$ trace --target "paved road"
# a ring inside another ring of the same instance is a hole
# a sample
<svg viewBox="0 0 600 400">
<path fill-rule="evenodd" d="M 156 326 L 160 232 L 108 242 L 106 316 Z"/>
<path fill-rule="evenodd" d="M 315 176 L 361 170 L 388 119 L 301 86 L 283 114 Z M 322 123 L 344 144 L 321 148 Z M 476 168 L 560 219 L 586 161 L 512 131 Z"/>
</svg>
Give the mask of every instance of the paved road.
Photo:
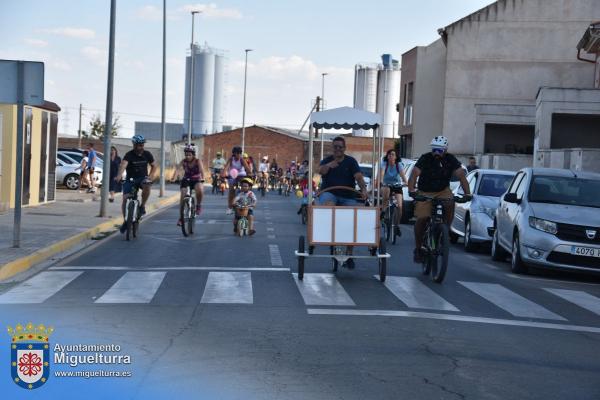
<svg viewBox="0 0 600 400">
<path fill-rule="evenodd" d="M 52 322 L 56 329 L 54 343 L 117 343 L 133 357 L 133 377 L 118 381 L 72 380 L 52 378 L 48 390 L 75 388 L 121 388 L 131 398 L 159 398 L 174 392 L 200 398 L 292 399 L 508 399 L 599 399 L 600 395 L 600 279 L 561 274 L 512 276 L 506 263 L 493 263 L 486 254 L 467 254 L 457 245 L 452 248 L 450 270 L 442 286 L 429 281 L 412 262 L 410 227 L 405 225 L 401 242 L 390 249 L 392 256 L 385 285 L 375 279 L 376 265 L 371 261 L 358 261 L 355 271 L 342 270 L 334 276 L 327 260 L 309 260 L 304 282 L 295 279 L 296 262 L 293 252 L 303 228 L 296 213 L 297 200 L 269 194 L 258 202 L 256 236 L 243 239 L 233 237 L 231 221 L 224 214 L 224 198 L 208 195 L 196 236 L 184 239 L 174 224 L 178 211 L 173 207 L 143 222 L 140 239 L 127 243 L 118 234 L 20 284 L 0 286 L 0 312 L 11 321 L 27 320 Z"/>
</svg>

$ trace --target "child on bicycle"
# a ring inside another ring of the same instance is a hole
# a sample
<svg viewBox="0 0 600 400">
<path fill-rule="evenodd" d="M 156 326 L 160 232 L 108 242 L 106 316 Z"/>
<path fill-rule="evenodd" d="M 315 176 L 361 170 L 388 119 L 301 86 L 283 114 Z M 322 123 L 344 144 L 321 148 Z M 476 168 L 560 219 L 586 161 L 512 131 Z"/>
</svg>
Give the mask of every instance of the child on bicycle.
<svg viewBox="0 0 600 400">
<path fill-rule="evenodd" d="M 302 209 L 308 205 L 308 194 L 309 182 L 308 171 L 306 171 L 303 177 L 300 181 L 299 184 L 299 188 L 302 192 L 303 196 L 302 202 L 300 208 L 297 213 L 299 216 L 302 212 Z M 317 190 L 317 186 L 313 179 L 312 184 L 313 192 L 314 194 Z"/>
<path fill-rule="evenodd" d="M 253 210 L 256 205 L 257 200 L 255 195 L 251 190 L 253 183 L 252 178 L 246 177 L 240 181 L 241 189 L 240 193 L 234 198 L 233 204 L 236 211 L 236 215 L 234 219 L 234 233 L 237 233 L 237 225 L 240 218 L 238 211 L 238 209 L 243 208 L 248 208 L 249 235 L 253 235 L 255 233 L 254 226 L 254 219 Z"/>
</svg>

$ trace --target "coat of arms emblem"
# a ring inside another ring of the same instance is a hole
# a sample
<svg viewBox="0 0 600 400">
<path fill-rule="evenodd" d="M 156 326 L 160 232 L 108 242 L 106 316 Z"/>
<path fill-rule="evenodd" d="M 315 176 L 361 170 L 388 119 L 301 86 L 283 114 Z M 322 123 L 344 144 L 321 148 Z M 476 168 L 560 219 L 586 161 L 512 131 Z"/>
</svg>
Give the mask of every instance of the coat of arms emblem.
<svg viewBox="0 0 600 400">
<path fill-rule="evenodd" d="M 15 328 L 8 327 L 8 332 L 11 337 L 11 373 L 13 381 L 22 388 L 29 389 L 35 389 L 47 382 L 49 375 L 50 355 L 48 338 L 54 330 L 52 327 L 47 327 L 42 324 L 35 326 L 29 322 L 24 328 L 21 324 L 17 324 Z"/>
</svg>

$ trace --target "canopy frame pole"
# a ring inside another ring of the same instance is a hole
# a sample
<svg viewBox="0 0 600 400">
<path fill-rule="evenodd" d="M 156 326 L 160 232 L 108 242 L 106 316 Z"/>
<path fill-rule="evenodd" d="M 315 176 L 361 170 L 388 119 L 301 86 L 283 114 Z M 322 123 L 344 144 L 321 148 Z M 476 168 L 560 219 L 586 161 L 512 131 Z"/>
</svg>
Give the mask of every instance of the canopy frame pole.
<svg viewBox="0 0 600 400">
<path fill-rule="evenodd" d="M 379 148 L 378 161 L 377 165 L 378 169 L 381 169 L 381 164 L 379 160 L 382 160 L 384 152 L 384 130 L 382 129 L 383 130 L 376 129 L 378 133 L 379 137 L 380 144 Z M 381 201 L 383 200 L 382 191 L 381 193 L 382 182 L 378 182 L 378 200 Z M 387 206 L 380 203 L 377 204 L 381 204 L 382 208 Z"/>
<path fill-rule="evenodd" d="M 313 146 L 313 122 L 309 126 L 309 161 L 310 159 L 309 166 L 309 170 L 308 193 L 308 205 L 311 206 L 313 198 L 313 183 L 312 185 L 313 177 L 313 167 L 314 163 Z"/>
<path fill-rule="evenodd" d="M 377 150 L 376 143 L 377 145 L 376 138 L 376 134 L 377 130 L 374 126 L 372 129 L 373 142 L 372 151 L 372 166 L 371 189 L 371 194 L 372 204 L 375 205 L 375 181 L 378 177 L 376 174 L 376 164 Z"/>
</svg>

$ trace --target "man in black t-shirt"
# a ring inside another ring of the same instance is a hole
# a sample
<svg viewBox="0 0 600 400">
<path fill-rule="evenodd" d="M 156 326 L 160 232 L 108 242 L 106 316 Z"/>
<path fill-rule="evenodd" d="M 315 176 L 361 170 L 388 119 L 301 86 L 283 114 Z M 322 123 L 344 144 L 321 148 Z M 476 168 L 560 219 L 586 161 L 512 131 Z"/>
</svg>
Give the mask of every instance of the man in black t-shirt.
<svg viewBox="0 0 600 400">
<path fill-rule="evenodd" d="M 145 138 L 141 135 L 136 135 L 132 137 L 133 149 L 126 153 L 121 162 L 118 173 L 114 179 L 118 181 L 122 179 L 123 172 L 127 172 L 127 179 L 123 185 L 123 191 L 122 212 L 125 217 L 125 207 L 127 199 L 127 194 L 133 191 L 134 187 L 142 188 L 142 198 L 140 208 L 141 215 L 146 214 L 145 205 L 150 195 L 150 186 L 155 176 L 157 166 L 153 156 L 149 151 L 144 150 Z M 126 229 L 125 221 L 120 230 L 122 234 Z M 150 172 L 147 171 L 150 164 Z"/>
<path fill-rule="evenodd" d="M 418 177 L 418 194 L 443 199 L 454 199 L 449 186 L 451 177 L 454 175 L 458 178 L 466 196 L 470 196 L 470 189 L 466 179 L 464 170 L 455 156 L 447 152 L 448 140 L 443 136 L 436 136 L 431 143 L 432 152 L 422 154 L 413 168 L 408 184 L 408 190 L 412 197 L 416 196 L 415 187 Z M 419 202 L 415 203 L 415 215 L 417 219 L 414 227 L 415 239 L 414 262 L 421 263 L 423 259 L 421 248 L 427 221 L 431 215 L 431 202 Z M 454 213 L 454 202 L 448 202 L 444 205 L 447 225 L 451 224 Z"/>
</svg>

